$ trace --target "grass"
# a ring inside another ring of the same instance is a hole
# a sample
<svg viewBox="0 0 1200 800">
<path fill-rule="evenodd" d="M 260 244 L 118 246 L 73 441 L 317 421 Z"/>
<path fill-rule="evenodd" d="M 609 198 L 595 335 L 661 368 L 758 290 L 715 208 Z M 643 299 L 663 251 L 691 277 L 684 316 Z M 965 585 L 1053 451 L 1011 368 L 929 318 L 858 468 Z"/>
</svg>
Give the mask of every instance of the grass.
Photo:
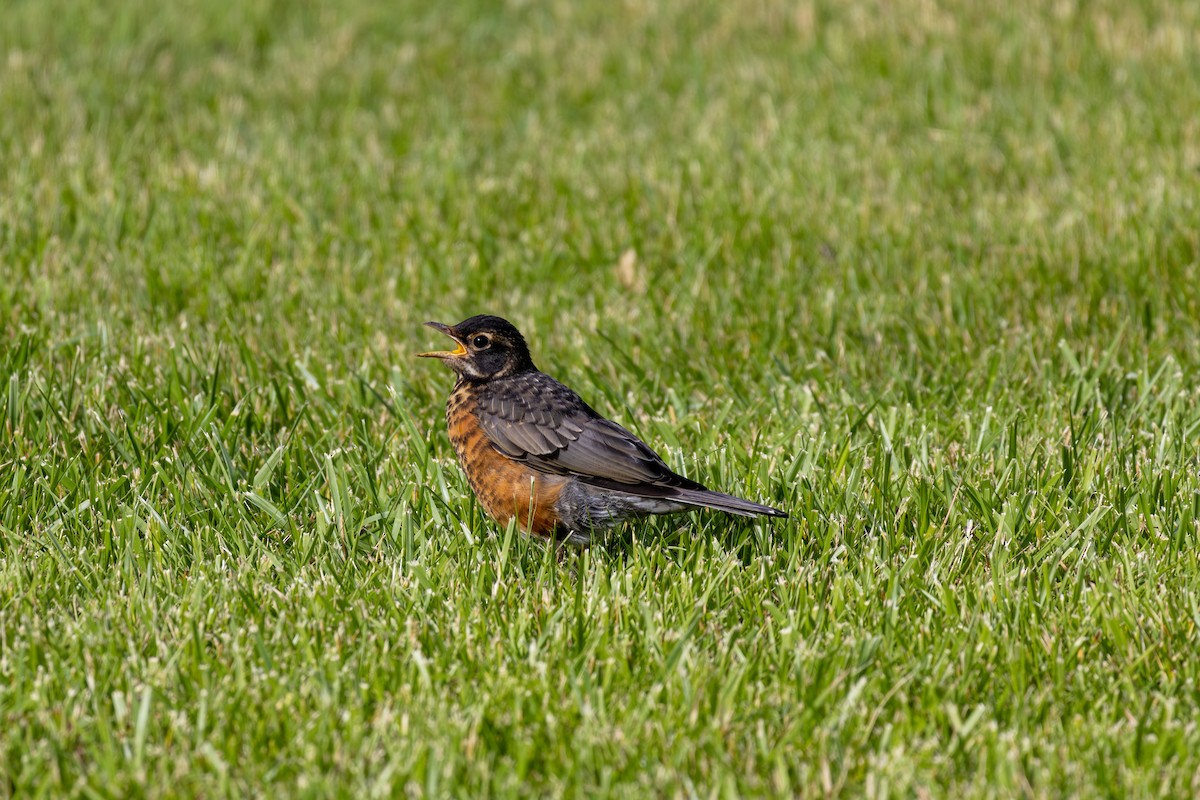
<svg viewBox="0 0 1200 800">
<path fill-rule="evenodd" d="M 972 2 L 514 3 L 125 3 L 14 0 L 0 29 L 0 616 L 0 796 L 792 795 L 941 796 L 1191 796 L 1200 780 L 1200 521 L 1200 94 L 1200 12 L 1174 1 L 978 4 Z M 483 518 L 452 458 L 441 413 L 451 376 L 412 355 L 438 342 L 419 322 L 499 312 L 524 329 L 540 365 L 651 442 L 674 467 L 711 485 L 790 509 L 787 524 L 747 524 L 711 513 L 648 521 L 559 563 L 550 551 Z"/>
</svg>

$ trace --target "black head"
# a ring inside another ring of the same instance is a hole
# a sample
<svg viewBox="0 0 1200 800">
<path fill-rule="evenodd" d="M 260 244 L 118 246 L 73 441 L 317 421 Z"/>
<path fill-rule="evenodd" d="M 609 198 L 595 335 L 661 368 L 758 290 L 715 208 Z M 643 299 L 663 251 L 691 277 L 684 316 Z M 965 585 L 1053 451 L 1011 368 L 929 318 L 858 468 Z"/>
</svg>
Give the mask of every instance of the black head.
<svg viewBox="0 0 1200 800">
<path fill-rule="evenodd" d="M 487 315 L 476 315 L 454 326 L 449 326 L 436 322 L 424 323 L 453 338 L 458 346 L 455 350 L 424 353 L 418 355 L 441 359 L 459 375 L 472 380 L 482 380 L 515 374 L 535 368 L 523 336 L 511 323 L 499 317 Z"/>
</svg>

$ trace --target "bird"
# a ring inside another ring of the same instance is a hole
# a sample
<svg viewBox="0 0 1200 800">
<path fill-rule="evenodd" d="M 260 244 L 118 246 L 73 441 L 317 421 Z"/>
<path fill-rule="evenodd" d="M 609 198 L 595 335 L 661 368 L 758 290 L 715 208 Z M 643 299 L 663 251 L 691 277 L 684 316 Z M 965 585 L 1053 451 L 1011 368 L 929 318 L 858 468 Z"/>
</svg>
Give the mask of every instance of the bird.
<svg viewBox="0 0 1200 800">
<path fill-rule="evenodd" d="M 453 326 L 433 321 L 424 324 L 450 337 L 457 344 L 453 350 L 419 353 L 419 357 L 439 359 L 458 376 L 447 402 L 446 415 L 449 437 L 466 478 L 485 511 L 502 526 L 513 520 L 529 534 L 575 545 L 586 545 L 607 528 L 642 516 L 675 513 L 699 508 L 714 509 L 744 517 L 788 518 L 786 511 L 716 491 L 672 471 L 658 454 L 626 428 L 600 415 L 574 391 L 536 368 L 524 337 L 513 324 L 498 316 L 477 314 Z"/>
</svg>

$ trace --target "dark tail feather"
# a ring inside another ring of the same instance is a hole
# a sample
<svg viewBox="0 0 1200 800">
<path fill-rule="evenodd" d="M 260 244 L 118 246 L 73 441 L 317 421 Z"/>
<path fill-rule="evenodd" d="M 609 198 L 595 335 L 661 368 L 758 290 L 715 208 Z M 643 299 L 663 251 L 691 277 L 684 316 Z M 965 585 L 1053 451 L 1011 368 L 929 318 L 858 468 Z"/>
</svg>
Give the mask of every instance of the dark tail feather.
<svg viewBox="0 0 1200 800">
<path fill-rule="evenodd" d="M 677 475 L 672 475 L 676 485 L 650 484 L 631 485 L 593 476 L 579 478 L 588 484 L 647 498 L 659 498 L 672 500 L 690 506 L 714 509 L 745 517 L 766 516 L 781 518 L 790 517 L 786 512 L 734 496 L 710 490 L 695 482 Z"/>
<path fill-rule="evenodd" d="M 751 517 L 760 515 L 781 518 L 788 518 L 788 514 L 781 510 L 723 493 L 705 489 L 677 488 L 668 495 L 673 499 L 692 506 L 714 509 L 741 516 Z"/>
</svg>

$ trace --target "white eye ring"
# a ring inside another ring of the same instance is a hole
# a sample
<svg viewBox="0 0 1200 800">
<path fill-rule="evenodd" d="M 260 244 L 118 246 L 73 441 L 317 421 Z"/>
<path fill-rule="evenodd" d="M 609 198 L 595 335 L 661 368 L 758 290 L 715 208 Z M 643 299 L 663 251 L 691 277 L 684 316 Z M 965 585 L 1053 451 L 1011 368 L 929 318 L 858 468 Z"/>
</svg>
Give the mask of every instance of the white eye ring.
<svg viewBox="0 0 1200 800">
<path fill-rule="evenodd" d="M 489 337 L 483 334 L 475 336 L 472 340 L 472 346 L 478 349 L 484 349 L 490 345 L 491 341 Z"/>
</svg>

